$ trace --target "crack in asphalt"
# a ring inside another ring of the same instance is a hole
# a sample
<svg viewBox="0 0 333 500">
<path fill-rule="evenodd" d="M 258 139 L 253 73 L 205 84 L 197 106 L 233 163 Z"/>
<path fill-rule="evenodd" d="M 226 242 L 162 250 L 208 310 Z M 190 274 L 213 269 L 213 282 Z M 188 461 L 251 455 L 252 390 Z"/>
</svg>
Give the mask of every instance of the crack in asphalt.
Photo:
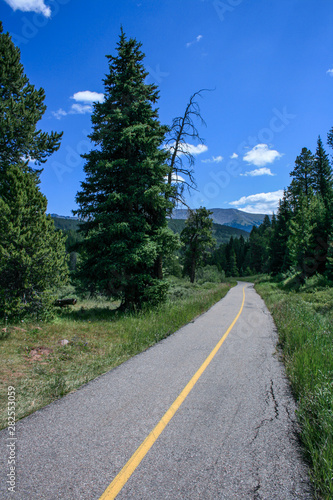
<svg viewBox="0 0 333 500">
<path fill-rule="evenodd" d="M 268 418 L 270 419 L 263 419 L 259 424 L 254 430 L 255 430 L 255 434 L 251 441 L 250 440 L 250 444 L 254 444 L 253 443 L 257 438 L 260 430 L 266 422 L 272 422 L 273 420 L 273 418 Z"/>
<path fill-rule="evenodd" d="M 253 490 L 253 499 L 255 500 L 259 500 L 261 499 L 261 495 L 257 492 L 259 491 L 261 487 L 260 480 L 258 480 L 258 483 Z"/>
<path fill-rule="evenodd" d="M 270 388 L 266 393 L 265 402 L 267 406 L 271 400 L 273 402 L 274 410 L 274 417 L 266 418 L 262 419 L 259 424 L 255 427 L 254 432 L 255 430 L 255 434 L 253 438 L 250 443 L 251 445 L 257 438 L 260 430 L 263 426 L 264 424 L 268 422 L 269 423 L 274 421 L 274 420 L 279 418 L 279 405 L 277 399 L 276 399 L 273 387 L 273 381 L 271 378 L 270 383 Z M 289 417 L 290 419 L 290 416 L 288 412 L 287 412 Z"/>
<path fill-rule="evenodd" d="M 273 386 L 273 379 L 271 379 L 270 393 L 273 401 L 274 406 L 275 418 L 278 419 L 279 415 L 279 406 L 276 398 L 274 393 Z"/>
</svg>

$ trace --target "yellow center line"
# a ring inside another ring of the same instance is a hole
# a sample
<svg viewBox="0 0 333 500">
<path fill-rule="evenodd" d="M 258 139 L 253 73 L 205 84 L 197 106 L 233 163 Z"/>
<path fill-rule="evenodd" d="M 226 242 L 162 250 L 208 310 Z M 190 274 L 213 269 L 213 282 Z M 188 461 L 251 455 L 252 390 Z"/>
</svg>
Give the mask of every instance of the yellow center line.
<svg viewBox="0 0 333 500">
<path fill-rule="evenodd" d="M 99 500 L 110 500 L 115 499 L 118 494 L 160 435 L 175 414 L 194 386 L 206 369 L 220 348 L 237 321 L 243 309 L 245 298 L 245 285 L 243 288 L 243 298 L 241 307 L 237 315 L 223 336 L 211 352 L 198 370 L 163 416 L 160 421 L 137 449 L 108 487 L 102 495 Z"/>
</svg>

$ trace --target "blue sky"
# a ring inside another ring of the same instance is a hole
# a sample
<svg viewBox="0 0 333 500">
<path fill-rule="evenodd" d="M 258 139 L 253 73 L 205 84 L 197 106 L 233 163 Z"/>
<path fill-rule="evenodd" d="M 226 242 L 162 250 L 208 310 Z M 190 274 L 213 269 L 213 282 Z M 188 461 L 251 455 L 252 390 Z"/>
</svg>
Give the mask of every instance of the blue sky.
<svg viewBox="0 0 333 500">
<path fill-rule="evenodd" d="M 30 82 L 45 89 L 47 110 L 40 127 L 47 131 L 64 131 L 61 149 L 46 162 L 42 176 L 41 189 L 48 199 L 48 212 L 69 215 L 75 207 L 75 196 L 84 178 L 82 155 L 93 147 L 87 137 L 91 127 L 91 102 L 102 98 L 103 90 L 102 80 L 108 70 L 106 54 L 114 54 L 122 24 L 126 34 L 142 42 L 150 82 L 155 82 L 160 88 L 159 114 L 162 123 L 169 125 L 174 117 L 182 114 L 191 94 L 203 88 L 216 89 L 205 93 L 200 102 L 202 115 L 208 126 L 199 128 L 206 145 L 192 150 L 196 153 L 195 175 L 199 191 L 186 198 L 192 209 L 201 206 L 239 209 L 259 213 L 275 212 L 283 189 L 289 185 L 291 172 L 296 157 L 304 146 L 315 152 L 318 135 L 326 142 L 327 133 L 333 126 L 332 100 L 333 92 L 333 3 L 327 0 L 124 0 L 120 2 L 101 0 L 94 3 L 86 0 L 0 0 L 0 16 L 5 31 L 9 31 L 21 51 L 21 59 Z"/>
</svg>

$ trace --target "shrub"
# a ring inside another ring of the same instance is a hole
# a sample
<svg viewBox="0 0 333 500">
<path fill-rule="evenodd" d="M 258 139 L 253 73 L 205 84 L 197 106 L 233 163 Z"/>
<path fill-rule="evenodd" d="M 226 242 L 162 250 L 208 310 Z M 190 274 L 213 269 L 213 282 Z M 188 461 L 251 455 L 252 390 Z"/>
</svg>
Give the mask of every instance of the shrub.
<svg viewBox="0 0 333 500">
<path fill-rule="evenodd" d="M 199 285 L 207 282 L 214 283 L 220 283 L 225 281 L 225 275 L 224 271 L 219 271 L 216 265 L 208 265 L 206 266 L 198 269 L 196 278 Z"/>
</svg>

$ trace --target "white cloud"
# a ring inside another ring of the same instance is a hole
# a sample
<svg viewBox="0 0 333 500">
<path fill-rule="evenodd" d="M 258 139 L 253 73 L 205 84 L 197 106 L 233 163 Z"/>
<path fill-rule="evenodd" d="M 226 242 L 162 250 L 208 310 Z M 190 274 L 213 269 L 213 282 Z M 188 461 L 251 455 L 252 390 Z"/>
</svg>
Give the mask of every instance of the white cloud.
<svg viewBox="0 0 333 500">
<path fill-rule="evenodd" d="M 193 41 L 186 43 L 186 47 L 189 48 L 191 46 L 196 43 L 199 43 L 203 37 L 202 35 L 198 35 Z"/>
<path fill-rule="evenodd" d="M 61 108 L 57 111 L 52 111 L 53 116 L 59 120 L 69 114 L 83 114 L 90 113 L 94 110 L 92 104 L 95 102 L 104 102 L 104 94 L 87 90 L 85 91 L 81 91 L 74 93 L 70 98 L 76 101 L 71 107 L 69 111 L 66 111 Z"/>
<path fill-rule="evenodd" d="M 243 160 L 247 162 L 256 166 L 262 167 L 269 163 L 274 163 L 275 159 L 280 158 L 282 154 L 275 150 L 270 150 L 266 144 L 259 144 L 255 146 L 249 151 L 244 155 Z"/>
<path fill-rule="evenodd" d="M 61 108 L 60 107 L 58 111 L 52 111 L 53 116 L 59 120 L 63 117 L 67 115 L 68 113 L 64 110 Z"/>
<path fill-rule="evenodd" d="M 185 179 L 181 176 L 177 174 L 173 173 L 172 174 L 171 179 L 172 183 L 177 183 L 181 182 L 181 183 L 185 182 Z M 168 176 L 165 176 L 165 180 L 169 179 L 168 178 Z"/>
<path fill-rule="evenodd" d="M 251 176 L 251 177 L 267 175 L 272 176 L 277 175 L 273 173 L 272 173 L 270 169 L 265 167 L 263 167 L 261 168 L 246 172 L 243 174 L 239 174 L 242 176 Z"/>
<path fill-rule="evenodd" d="M 23 12 L 34 12 L 39 14 L 43 14 L 46 17 L 51 17 L 51 11 L 50 7 L 45 5 L 44 0 L 5 0 L 6 2 L 14 11 L 19 10 Z"/>
<path fill-rule="evenodd" d="M 219 163 L 223 161 L 223 157 L 220 155 L 216 157 L 214 155 L 211 159 L 201 160 L 203 163 Z"/>
<path fill-rule="evenodd" d="M 228 203 L 243 211 L 251 213 L 271 213 L 276 212 L 279 204 L 279 200 L 283 197 L 283 190 L 277 190 L 279 191 L 264 193 L 260 193 L 248 196 L 243 196 L 238 200 Z"/>
<path fill-rule="evenodd" d="M 198 155 L 204 153 L 208 151 L 208 147 L 204 144 L 194 145 L 187 143 L 182 143 L 178 145 L 179 151 L 179 155 L 185 154 L 188 153 L 194 155 Z M 165 149 L 168 149 L 171 153 L 174 151 L 175 143 L 173 143 L 173 144 L 165 146 Z"/>
<path fill-rule="evenodd" d="M 204 153 L 208 151 L 208 147 L 206 145 L 202 144 L 197 145 L 197 146 L 190 144 L 186 144 L 186 146 L 187 152 L 188 152 L 193 155 L 198 155 Z"/>
<path fill-rule="evenodd" d="M 333 76 L 333 69 L 329 69 L 327 72 L 327 74 L 329 74 L 332 78 Z"/>
<path fill-rule="evenodd" d="M 230 159 L 234 159 L 238 158 L 238 154 L 234 153 L 230 156 Z"/>
<path fill-rule="evenodd" d="M 94 102 L 103 102 L 104 100 L 104 94 L 86 90 L 87 91 L 82 91 L 76 92 L 72 97 L 71 95 L 71 99 L 73 99 L 77 102 L 89 103 L 91 104 Z"/>
<path fill-rule="evenodd" d="M 92 111 L 92 106 L 88 104 L 84 104 L 76 103 L 72 105 L 70 110 L 69 113 L 72 114 L 82 114 L 91 113 Z"/>
</svg>

